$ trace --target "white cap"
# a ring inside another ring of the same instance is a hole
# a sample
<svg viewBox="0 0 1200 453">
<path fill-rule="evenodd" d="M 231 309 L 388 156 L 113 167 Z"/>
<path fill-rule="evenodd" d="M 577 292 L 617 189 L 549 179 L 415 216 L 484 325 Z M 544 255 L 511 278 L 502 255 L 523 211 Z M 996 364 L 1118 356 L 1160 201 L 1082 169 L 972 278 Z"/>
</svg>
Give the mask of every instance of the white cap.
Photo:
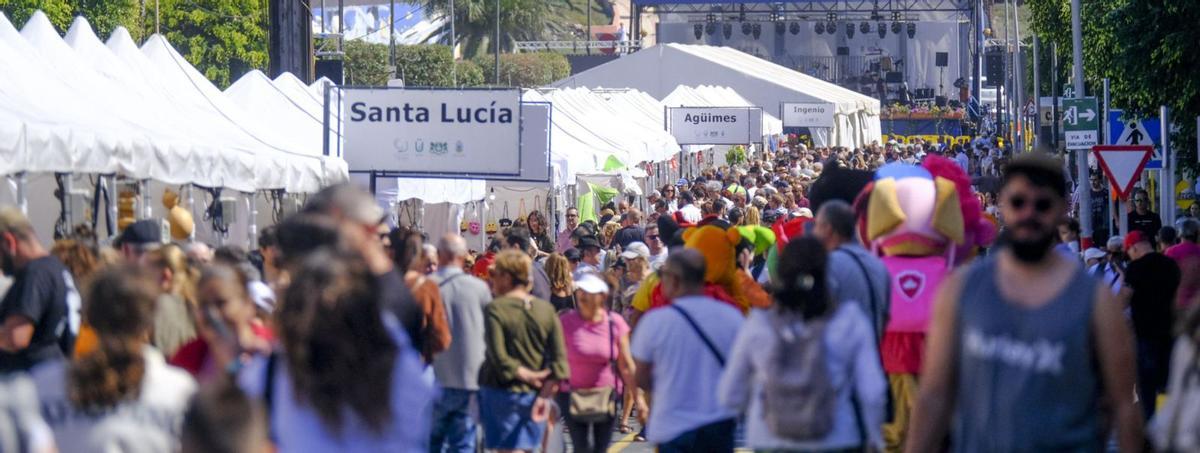
<svg viewBox="0 0 1200 453">
<path fill-rule="evenodd" d="M 1097 248 L 1093 247 L 1089 248 L 1083 252 L 1083 256 L 1085 261 L 1089 260 L 1103 258 L 1108 254 L 1106 252 Z"/>
<path fill-rule="evenodd" d="M 264 283 L 256 280 L 251 282 L 247 285 L 247 289 L 256 306 L 260 309 L 268 313 L 272 313 L 276 302 L 275 295 L 272 289 Z"/>
<path fill-rule="evenodd" d="M 1106 244 L 1106 248 L 1110 250 L 1116 249 L 1117 250 L 1121 250 L 1124 245 L 1124 237 L 1119 235 L 1115 235 L 1110 237 Z"/>
<path fill-rule="evenodd" d="M 629 259 L 643 258 L 648 260 L 650 256 L 650 252 L 648 246 L 642 242 L 631 242 L 620 255 L 622 258 Z"/>
<path fill-rule="evenodd" d="M 599 294 L 608 293 L 609 289 L 608 285 L 597 275 L 593 273 L 584 273 L 577 278 L 574 283 L 576 289 L 592 294 Z"/>
</svg>

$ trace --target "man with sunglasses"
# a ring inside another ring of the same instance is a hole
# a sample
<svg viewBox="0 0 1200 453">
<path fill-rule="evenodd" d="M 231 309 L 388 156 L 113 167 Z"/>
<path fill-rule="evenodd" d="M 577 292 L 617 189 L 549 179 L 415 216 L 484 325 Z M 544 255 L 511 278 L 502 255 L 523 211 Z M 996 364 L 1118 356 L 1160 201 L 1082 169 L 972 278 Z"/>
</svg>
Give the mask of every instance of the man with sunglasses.
<svg viewBox="0 0 1200 453">
<path fill-rule="evenodd" d="M 1103 451 L 1110 430 L 1114 429 L 1121 451 L 1140 451 L 1143 442 L 1142 419 L 1130 390 L 1134 388 L 1133 340 L 1120 306 L 1105 284 L 1090 277 L 1076 260 L 1053 252 L 1057 223 L 1067 214 L 1066 183 L 1061 165 L 1050 156 L 1029 152 L 1013 159 L 1006 169 L 1001 190 L 1001 211 L 1007 227 L 998 251 L 958 271 L 943 282 L 936 297 L 921 380 L 907 446 L 909 452 L 937 451 L 951 425 L 957 451 Z"/>
<path fill-rule="evenodd" d="M 577 208 L 573 207 L 569 207 L 566 211 L 565 215 L 566 225 L 564 229 L 557 234 L 556 239 L 556 250 L 564 251 L 573 247 L 571 240 L 573 232 L 579 225 L 579 214 Z"/>
<path fill-rule="evenodd" d="M 1140 231 L 1153 242 L 1162 225 L 1161 219 L 1158 214 L 1149 209 L 1149 195 L 1146 190 L 1140 188 L 1136 190 L 1133 198 L 1135 210 L 1128 214 L 1128 227 L 1130 231 Z"/>
<path fill-rule="evenodd" d="M 650 252 L 649 262 L 652 270 L 658 270 L 665 262 L 668 256 L 668 250 L 663 239 L 660 234 L 659 226 L 654 223 L 646 225 L 645 234 L 646 243 Z"/>
<path fill-rule="evenodd" d="M 1097 171 L 1090 174 L 1090 188 L 1091 192 L 1090 203 L 1093 236 L 1092 237 L 1095 244 L 1104 244 L 1110 236 L 1110 227 L 1111 221 L 1109 204 L 1111 203 L 1102 172 Z"/>
</svg>

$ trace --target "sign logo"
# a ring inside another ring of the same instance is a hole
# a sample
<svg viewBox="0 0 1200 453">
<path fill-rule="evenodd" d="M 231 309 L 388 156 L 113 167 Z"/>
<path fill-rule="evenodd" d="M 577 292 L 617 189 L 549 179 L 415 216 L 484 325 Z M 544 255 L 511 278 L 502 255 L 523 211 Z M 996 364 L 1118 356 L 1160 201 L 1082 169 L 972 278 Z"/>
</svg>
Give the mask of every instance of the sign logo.
<svg viewBox="0 0 1200 453">
<path fill-rule="evenodd" d="M 924 273 L 911 270 L 901 271 L 897 276 L 897 282 L 902 294 L 911 300 L 915 299 L 924 289 L 926 281 Z"/>
</svg>

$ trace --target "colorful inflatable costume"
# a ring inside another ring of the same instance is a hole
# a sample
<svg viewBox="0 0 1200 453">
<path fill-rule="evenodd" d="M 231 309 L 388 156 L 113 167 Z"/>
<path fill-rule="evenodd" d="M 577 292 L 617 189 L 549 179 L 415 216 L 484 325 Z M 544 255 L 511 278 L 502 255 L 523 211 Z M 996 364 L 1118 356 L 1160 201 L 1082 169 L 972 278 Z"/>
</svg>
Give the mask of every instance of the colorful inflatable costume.
<svg viewBox="0 0 1200 453">
<path fill-rule="evenodd" d="M 734 306 L 744 313 L 748 312 L 750 303 L 742 287 L 736 262 L 736 246 L 742 237 L 736 229 L 726 230 L 713 226 L 687 228 L 683 234 L 685 247 L 699 250 L 706 259 L 705 292 L 708 296 Z M 645 281 L 631 304 L 636 311 L 644 312 L 667 305 L 671 302 L 662 293 L 657 277 Z"/>
<path fill-rule="evenodd" d="M 890 164 L 877 169 L 875 180 L 865 187 L 855 204 L 858 217 L 859 235 L 865 246 L 880 256 L 890 274 L 891 293 L 889 319 L 880 347 L 884 370 L 888 375 L 894 397 L 895 421 L 884 428 L 888 451 L 898 450 L 903 445 L 903 436 L 915 391 L 916 375 L 920 372 L 926 332 L 932 312 L 933 297 L 938 287 L 953 267 L 972 255 L 976 247 L 990 242 L 994 236 L 993 225 L 981 217 L 977 198 L 971 194 L 965 173 L 950 160 L 931 155 L 921 166 Z"/>
</svg>

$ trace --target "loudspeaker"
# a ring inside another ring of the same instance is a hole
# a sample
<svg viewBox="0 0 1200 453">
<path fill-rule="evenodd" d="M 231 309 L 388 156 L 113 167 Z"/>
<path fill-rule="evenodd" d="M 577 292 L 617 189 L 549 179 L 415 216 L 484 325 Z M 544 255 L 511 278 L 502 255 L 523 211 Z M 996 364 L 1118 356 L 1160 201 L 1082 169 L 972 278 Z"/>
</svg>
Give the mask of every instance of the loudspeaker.
<svg viewBox="0 0 1200 453">
<path fill-rule="evenodd" d="M 839 56 L 848 56 L 849 54 L 849 47 L 838 47 L 836 53 Z"/>
<path fill-rule="evenodd" d="M 993 87 L 998 87 L 1003 84 L 1004 76 L 1004 55 L 1001 53 L 991 53 L 985 55 L 985 62 L 987 82 L 984 86 Z"/>
<path fill-rule="evenodd" d="M 885 83 L 903 83 L 903 73 L 898 71 L 894 71 L 885 73 Z"/>
<path fill-rule="evenodd" d="M 316 72 L 315 76 L 317 80 L 322 77 L 326 77 L 337 85 L 341 86 L 344 82 L 343 74 L 344 70 L 343 65 L 344 61 L 339 59 L 323 59 L 317 60 L 315 66 Z"/>
<path fill-rule="evenodd" d="M 948 52 L 935 52 L 935 67 L 948 67 Z"/>
<path fill-rule="evenodd" d="M 947 104 L 947 97 L 945 96 L 939 95 L 935 97 L 935 105 L 939 107 L 945 107 Z"/>
</svg>

